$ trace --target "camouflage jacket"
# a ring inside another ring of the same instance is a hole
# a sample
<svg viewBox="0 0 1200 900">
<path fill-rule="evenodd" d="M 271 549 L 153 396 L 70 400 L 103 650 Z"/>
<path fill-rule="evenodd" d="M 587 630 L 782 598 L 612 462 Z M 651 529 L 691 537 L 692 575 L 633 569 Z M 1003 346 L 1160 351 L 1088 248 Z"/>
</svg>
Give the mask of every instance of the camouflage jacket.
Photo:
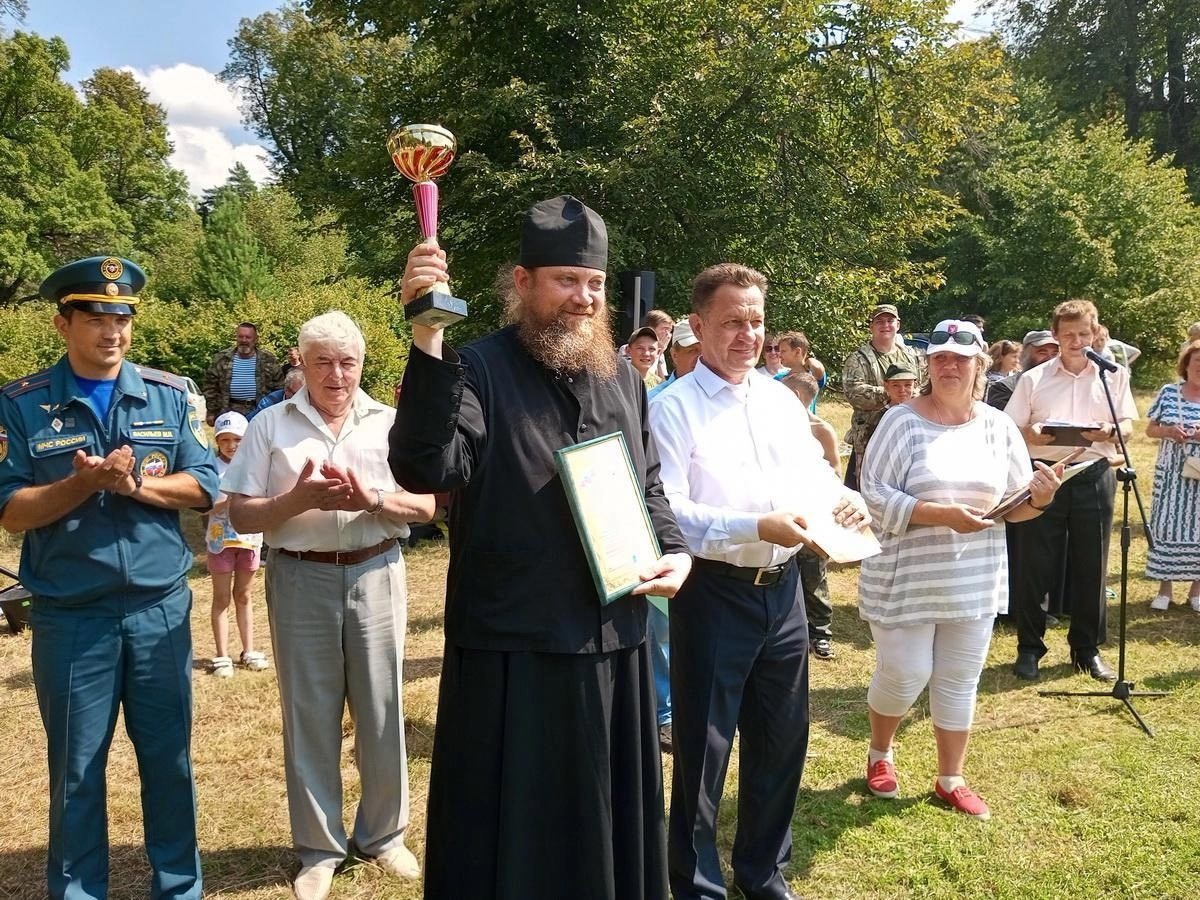
<svg viewBox="0 0 1200 900">
<path fill-rule="evenodd" d="M 850 426 L 844 438 L 854 450 L 857 458 L 861 460 L 868 440 L 887 408 L 887 396 L 883 388 L 883 374 L 888 364 L 885 360 L 898 361 L 897 357 L 903 357 L 915 371 L 921 371 L 916 353 L 910 347 L 898 346 L 889 354 L 879 354 L 868 342 L 851 352 L 846 360 L 843 372 L 843 388 L 847 399 L 853 409 Z"/>
<path fill-rule="evenodd" d="M 230 408 L 230 384 L 232 373 L 233 357 L 237 348 L 231 347 L 216 354 L 204 378 L 203 391 L 206 401 L 207 413 L 210 418 L 217 416 Z M 282 379 L 279 362 L 273 354 L 259 348 L 256 352 L 256 394 L 255 403 L 271 391 L 281 387 Z"/>
</svg>

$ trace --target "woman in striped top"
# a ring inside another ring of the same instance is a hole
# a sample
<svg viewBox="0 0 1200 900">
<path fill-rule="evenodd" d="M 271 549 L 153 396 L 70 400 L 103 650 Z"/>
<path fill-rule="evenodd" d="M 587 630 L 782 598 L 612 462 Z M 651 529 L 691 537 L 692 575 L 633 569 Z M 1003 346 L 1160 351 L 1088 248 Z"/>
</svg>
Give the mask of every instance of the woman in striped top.
<svg viewBox="0 0 1200 900">
<path fill-rule="evenodd" d="M 860 615 L 869 622 L 876 646 L 876 667 L 867 696 L 872 736 L 867 771 L 867 787 L 878 797 L 895 797 L 899 793 L 891 746 L 902 718 L 928 683 L 938 760 L 935 794 L 954 808 L 982 820 L 991 816 L 986 804 L 967 786 L 962 774 L 979 679 L 989 647 L 994 616 L 1007 609 L 1007 559 L 1003 524 L 983 516 L 1007 494 L 1030 484 L 1033 497 L 1008 515 L 1010 522 L 1032 518 L 1051 502 L 1060 480 L 1054 471 L 1040 464 L 1034 474 L 1023 438 L 1011 418 L 981 402 L 989 357 L 981 335 L 973 323 L 946 319 L 930 334 L 928 380 L 914 400 L 888 410 L 867 447 L 860 485 L 884 552 L 863 562 L 859 590 Z"/>
</svg>

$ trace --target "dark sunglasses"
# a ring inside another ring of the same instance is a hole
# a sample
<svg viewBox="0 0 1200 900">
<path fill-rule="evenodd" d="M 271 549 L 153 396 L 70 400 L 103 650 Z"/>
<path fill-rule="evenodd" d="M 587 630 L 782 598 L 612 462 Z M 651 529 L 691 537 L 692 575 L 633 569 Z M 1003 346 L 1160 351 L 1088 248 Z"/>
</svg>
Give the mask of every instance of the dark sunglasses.
<svg viewBox="0 0 1200 900">
<path fill-rule="evenodd" d="M 771 345 L 764 345 L 764 352 L 779 352 L 781 346 L 777 344 Z"/>
<path fill-rule="evenodd" d="M 972 333 L 965 331 L 959 331 L 952 333 L 945 331 L 935 331 L 929 334 L 929 345 L 939 345 L 944 344 L 951 340 L 960 345 L 980 345 L 976 338 Z"/>
</svg>

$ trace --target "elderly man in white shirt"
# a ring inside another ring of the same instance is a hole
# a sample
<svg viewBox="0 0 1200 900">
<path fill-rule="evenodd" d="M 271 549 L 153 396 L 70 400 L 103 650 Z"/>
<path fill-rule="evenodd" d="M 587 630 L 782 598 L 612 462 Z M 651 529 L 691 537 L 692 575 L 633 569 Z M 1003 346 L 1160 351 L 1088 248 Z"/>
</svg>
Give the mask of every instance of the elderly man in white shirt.
<svg viewBox="0 0 1200 900">
<path fill-rule="evenodd" d="M 675 900 L 718 900 L 726 895 L 716 843 L 716 819 L 735 729 L 740 732 L 738 827 L 731 856 L 735 883 L 750 900 L 786 900 L 794 897 L 781 873 L 792 848 L 790 824 L 805 759 L 808 736 L 808 630 L 794 556 L 807 540 L 805 510 L 833 509 L 840 524 L 856 526 L 868 519 L 863 498 L 842 486 L 813 437 L 804 405 L 779 382 L 751 375 L 764 343 L 765 276 L 744 266 L 726 263 L 708 268 L 694 280 L 691 325 L 701 344 L 700 360 L 691 374 L 650 402 L 650 427 L 660 454 L 662 486 L 694 557 L 691 575 L 669 605 L 675 765 L 668 841 L 671 890 Z"/>
<path fill-rule="evenodd" d="M 393 480 L 387 460 L 388 435 L 396 413 L 358 389 L 365 347 L 361 332 L 345 313 L 331 312 L 308 320 L 299 331 L 299 345 L 307 386 L 254 418 L 223 481 L 235 529 L 264 533 L 269 547 L 266 589 L 282 709 L 286 777 L 291 828 L 302 867 L 292 886 L 297 900 L 322 900 L 328 894 L 336 867 L 352 852 L 400 878 L 418 879 L 420 866 L 404 844 L 409 808 L 401 687 L 406 614 L 405 570 L 399 544 L 408 534 L 407 521 L 428 521 L 434 512 L 434 497 L 403 492 Z M 363 787 L 350 843 L 342 817 L 341 722 L 347 701 L 355 724 L 355 758 Z"/>
</svg>

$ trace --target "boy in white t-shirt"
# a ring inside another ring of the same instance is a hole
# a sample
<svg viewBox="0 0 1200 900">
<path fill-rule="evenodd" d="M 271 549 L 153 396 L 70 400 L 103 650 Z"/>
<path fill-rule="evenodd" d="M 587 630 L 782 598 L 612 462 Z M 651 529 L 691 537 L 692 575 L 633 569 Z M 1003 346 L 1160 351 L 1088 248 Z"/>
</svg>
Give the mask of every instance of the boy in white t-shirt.
<svg viewBox="0 0 1200 900">
<path fill-rule="evenodd" d="M 235 604 L 238 630 L 242 645 L 241 664 L 252 671 L 262 671 L 270 666 L 263 653 L 254 649 L 253 609 L 251 603 L 251 585 L 259 565 L 263 534 L 241 534 L 232 528 L 228 516 L 228 497 L 221 492 L 208 517 L 209 522 L 206 534 L 207 564 L 213 582 L 213 601 L 211 617 L 216 649 L 210 668 L 211 675 L 226 678 L 233 676 L 233 662 L 228 654 L 229 634 L 228 612 L 231 601 Z M 223 476 L 245 433 L 248 424 L 244 415 L 230 410 L 219 416 L 214 424 L 218 473 Z"/>
</svg>

